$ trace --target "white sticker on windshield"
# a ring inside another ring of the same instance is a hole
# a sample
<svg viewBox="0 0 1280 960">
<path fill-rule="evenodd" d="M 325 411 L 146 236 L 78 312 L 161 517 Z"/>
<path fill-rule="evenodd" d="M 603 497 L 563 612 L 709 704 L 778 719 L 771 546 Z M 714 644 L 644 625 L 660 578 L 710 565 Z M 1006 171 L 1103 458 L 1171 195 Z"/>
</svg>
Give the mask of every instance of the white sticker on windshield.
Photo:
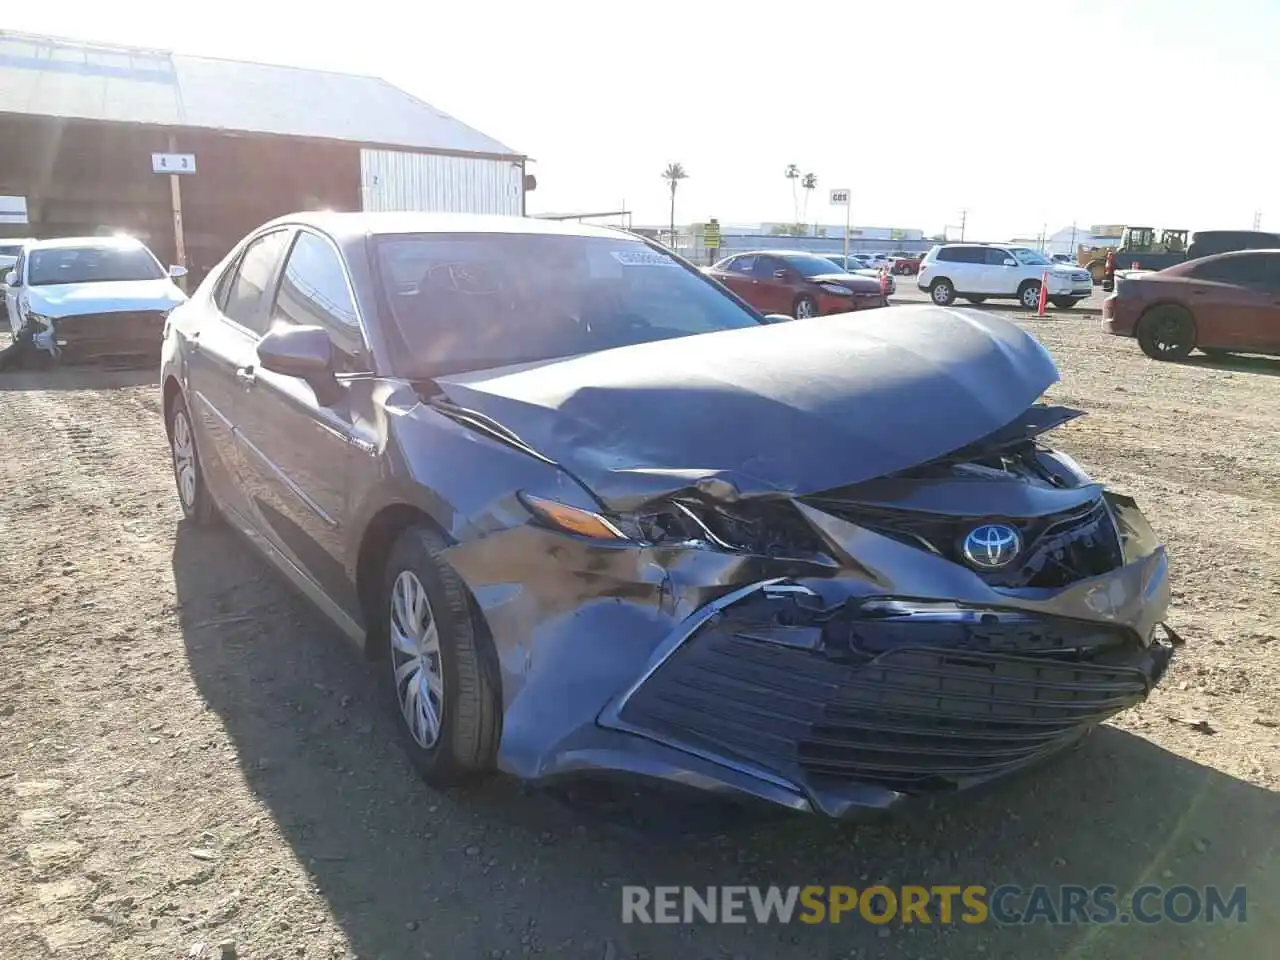
<svg viewBox="0 0 1280 960">
<path fill-rule="evenodd" d="M 612 257 L 625 266 L 678 266 L 675 260 L 668 255 L 646 249 L 634 251 L 611 251 Z"/>
</svg>

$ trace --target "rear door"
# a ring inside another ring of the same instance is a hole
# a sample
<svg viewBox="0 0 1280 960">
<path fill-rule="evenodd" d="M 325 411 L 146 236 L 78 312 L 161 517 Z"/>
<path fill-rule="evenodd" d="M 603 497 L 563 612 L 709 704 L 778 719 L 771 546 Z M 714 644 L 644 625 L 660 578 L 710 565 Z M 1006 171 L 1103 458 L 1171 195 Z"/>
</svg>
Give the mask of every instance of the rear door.
<svg viewBox="0 0 1280 960">
<path fill-rule="evenodd" d="M 1205 262 L 1194 267 L 1186 298 L 1196 320 L 1198 345 L 1228 349 L 1269 349 L 1276 341 L 1275 317 L 1280 307 L 1280 254 L 1258 252 L 1242 254 Z"/>
<path fill-rule="evenodd" d="M 715 272 L 716 278 L 749 303 L 755 306 L 752 296 L 753 274 L 754 267 L 757 257 L 749 254 L 733 257 Z"/>
<path fill-rule="evenodd" d="M 300 227 L 293 242 L 268 313 L 268 330 L 284 326 L 320 326 L 328 333 L 333 346 L 338 387 L 333 394 L 320 397 L 307 381 L 254 366 L 251 383 L 238 400 L 236 421 L 244 451 L 247 484 L 256 526 L 302 571 L 351 616 L 358 617 L 354 590 L 344 569 L 344 540 L 348 515 L 348 482 L 354 469 L 376 470 L 373 424 L 357 413 L 368 406 L 359 401 L 369 388 L 371 364 L 347 268 L 336 245 L 326 236 Z"/>
<path fill-rule="evenodd" d="M 239 450 L 235 438 L 236 406 L 246 386 L 244 370 L 252 365 L 258 337 L 265 327 L 266 309 L 291 231 L 280 227 L 255 237 L 225 270 L 208 305 L 192 304 L 189 309 L 204 309 L 197 324 L 189 335 L 190 348 L 187 369 L 188 398 L 204 473 L 220 502 L 248 518 L 249 514 Z"/>
</svg>

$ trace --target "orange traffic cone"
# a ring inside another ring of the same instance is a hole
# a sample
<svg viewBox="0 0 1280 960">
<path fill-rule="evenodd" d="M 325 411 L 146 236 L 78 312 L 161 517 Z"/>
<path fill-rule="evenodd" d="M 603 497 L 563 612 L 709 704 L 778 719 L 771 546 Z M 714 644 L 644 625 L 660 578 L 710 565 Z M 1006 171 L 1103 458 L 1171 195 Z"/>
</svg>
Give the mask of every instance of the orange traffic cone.
<svg viewBox="0 0 1280 960">
<path fill-rule="evenodd" d="M 1042 317 L 1046 316 L 1048 277 L 1048 270 L 1045 270 L 1042 275 L 1042 280 L 1039 293 L 1037 316 Z"/>
</svg>

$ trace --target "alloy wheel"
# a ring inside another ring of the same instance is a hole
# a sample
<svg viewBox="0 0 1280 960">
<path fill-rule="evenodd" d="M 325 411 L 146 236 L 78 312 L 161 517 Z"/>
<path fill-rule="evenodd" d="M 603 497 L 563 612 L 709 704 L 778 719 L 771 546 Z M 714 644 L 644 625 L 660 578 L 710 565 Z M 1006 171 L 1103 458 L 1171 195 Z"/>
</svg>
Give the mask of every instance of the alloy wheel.
<svg viewBox="0 0 1280 960">
<path fill-rule="evenodd" d="M 198 480 L 193 437 L 190 423 L 185 410 L 178 410 L 173 414 L 172 431 L 172 449 L 174 468 L 179 494 L 183 504 L 188 510 L 194 509 L 196 502 L 197 484 Z"/>
<path fill-rule="evenodd" d="M 1022 295 L 1022 303 L 1025 308 L 1030 309 L 1037 309 L 1039 304 L 1040 290 L 1039 285 L 1030 285 L 1024 288 Z"/>
<path fill-rule="evenodd" d="M 394 672 L 395 689 L 402 716 L 415 742 L 424 749 L 431 750 L 439 739 L 444 705 L 444 685 L 438 629 L 425 588 L 413 572 L 405 569 L 395 580 L 391 597 L 390 624 L 391 668 Z"/>
<path fill-rule="evenodd" d="M 813 302 L 807 298 L 802 298 L 797 302 L 796 309 L 796 319 L 812 318 L 817 311 Z"/>
</svg>

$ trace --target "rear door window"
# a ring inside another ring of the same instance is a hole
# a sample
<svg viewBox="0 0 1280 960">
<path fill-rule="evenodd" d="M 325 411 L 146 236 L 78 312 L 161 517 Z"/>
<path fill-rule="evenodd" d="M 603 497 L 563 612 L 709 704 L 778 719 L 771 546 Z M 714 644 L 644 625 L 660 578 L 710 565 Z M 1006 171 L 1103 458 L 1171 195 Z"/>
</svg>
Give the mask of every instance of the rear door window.
<svg viewBox="0 0 1280 960">
<path fill-rule="evenodd" d="M 1192 274 L 1195 279 L 1254 287 L 1269 287 L 1277 285 L 1275 270 L 1277 255 L 1262 254 L 1231 257 L 1225 259 L 1209 261 L 1196 267 Z"/>
<path fill-rule="evenodd" d="M 257 237 L 246 247 L 237 264 L 225 279 L 225 287 L 221 287 L 218 292 L 222 297 L 219 304 L 224 314 L 231 320 L 257 334 L 265 332 L 267 320 L 267 306 L 273 291 L 272 286 L 291 231 L 280 229 Z"/>
</svg>

